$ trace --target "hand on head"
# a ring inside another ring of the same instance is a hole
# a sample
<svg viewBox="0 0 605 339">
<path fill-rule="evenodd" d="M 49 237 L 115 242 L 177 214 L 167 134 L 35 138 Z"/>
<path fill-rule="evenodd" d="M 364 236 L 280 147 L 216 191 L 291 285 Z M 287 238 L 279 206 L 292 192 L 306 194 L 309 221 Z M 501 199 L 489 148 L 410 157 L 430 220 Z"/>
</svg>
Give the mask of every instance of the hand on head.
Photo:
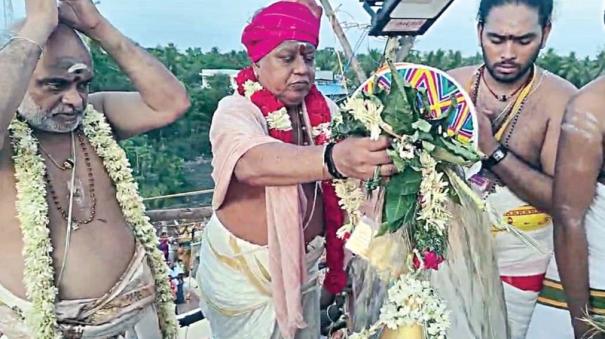
<svg viewBox="0 0 605 339">
<path fill-rule="evenodd" d="M 25 0 L 26 17 L 25 22 L 36 28 L 33 36 L 40 37 L 37 42 L 42 46 L 45 44 L 46 40 L 56 28 L 60 22 L 89 36 L 105 20 L 91 0 L 53 0 Z"/>
<path fill-rule="evenodd" d="M 60 0 L 58 12 L 60 21 L 65 24 L 87 35 L 91 34 L 99 25 L 103 22 L 104 18 L 91 0 Z"/>
</svg>

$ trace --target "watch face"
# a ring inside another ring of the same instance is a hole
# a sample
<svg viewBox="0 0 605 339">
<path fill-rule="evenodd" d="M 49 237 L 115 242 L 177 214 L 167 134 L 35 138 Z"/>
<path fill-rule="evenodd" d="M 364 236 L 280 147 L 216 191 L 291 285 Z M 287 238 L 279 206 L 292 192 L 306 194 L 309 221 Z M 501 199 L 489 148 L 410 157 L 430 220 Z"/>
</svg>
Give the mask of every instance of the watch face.
<svg viewBox="0 0 605 339">
<path fill-rule="evenodd" d="M 501 150 L 497 150 L 493 155 L 494 160 L 499 161 L 503 159 L 505 155 Z"/>
</svg>

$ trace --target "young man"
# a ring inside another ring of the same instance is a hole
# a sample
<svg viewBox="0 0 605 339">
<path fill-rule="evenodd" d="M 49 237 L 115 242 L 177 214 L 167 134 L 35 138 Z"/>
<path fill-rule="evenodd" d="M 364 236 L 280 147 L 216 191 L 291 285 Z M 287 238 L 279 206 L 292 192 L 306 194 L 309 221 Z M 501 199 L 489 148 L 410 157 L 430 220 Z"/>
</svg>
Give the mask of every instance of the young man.
<svg viewBox="0 0 605 339">
<path fill-rule="evenodd" d="M 458 82 L 466 86 L 474 101 L 478 112 L 479 147 L 488 157 L 484 164 L 484 171 L 472 180 L 506 222 L 525 232 L 539 244 L 543 253 L 537 252 L 510 234 L 495 230 L 496 253 L 500 272 L 504 287 L 510 333 L 512 338 L 525 338 L 525 334 L 552 250 L 552 226 L 549 213 L 552 209 L 552 189 L 556 151 L 560 124 L 566 104 L 576 90 L 570 83 L 536 66 L 535 62 L 550 33 L 553 0 L 481 0 L 479 7 L 477 32 L 484 59 L 483 65 L 460 68 L 450 72 Z"/>
<path fill-rule="evenodd" d="M 10 338 L 37 337 L 110 337 L 122 335 L 149 338 L 166 338 L 176 331 L 165 263 L 157 245 L 154 229 L 146 221 L 134 184 L 128 184 L 128 167 L 121 150 L 112 137 L 125 138 L 167 125 L 187 111 L 189 103 L 185 90 L 173 75 L 155 59 L 124 36 L 101 15 L 90 0 L 62 1 L 58 10 L 56 0 L 26 0 L 27 18 L 0 52 L 0 189 L 0 213 L 3 233 L 0 244 L 10 254 L 0 257 L 0 332 Z M 93 74 L 91 55 L 75 30 L 98 42 L 115 60 L 132 81 L 138 92 L 87 93 Z M 102 131 L 103 119 L 110 124 Z M 112 145 L 111 154 L 103 153 Z"/>
</svg>

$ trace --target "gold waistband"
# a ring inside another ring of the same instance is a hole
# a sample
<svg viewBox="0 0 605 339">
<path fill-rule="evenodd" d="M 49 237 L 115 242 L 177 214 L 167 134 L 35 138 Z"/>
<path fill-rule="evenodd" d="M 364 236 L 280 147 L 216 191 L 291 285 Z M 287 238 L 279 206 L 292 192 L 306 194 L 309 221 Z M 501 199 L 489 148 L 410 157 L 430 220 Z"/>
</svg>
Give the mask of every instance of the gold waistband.
<svg viewBox="0 0 605 339">
<path fill-rule="evenodd" d="M 513 209 L 509 210 L 502 215 L 504 222 L 515 227 L 520 230 L 526 232 L 530 232 L 548 228 L 551 224 L 551 216 L 530 205 L 524 205 Z M 503 231 L 503 230 L 492 226 L 492 232 L 497 233 Z"/>
</svg>

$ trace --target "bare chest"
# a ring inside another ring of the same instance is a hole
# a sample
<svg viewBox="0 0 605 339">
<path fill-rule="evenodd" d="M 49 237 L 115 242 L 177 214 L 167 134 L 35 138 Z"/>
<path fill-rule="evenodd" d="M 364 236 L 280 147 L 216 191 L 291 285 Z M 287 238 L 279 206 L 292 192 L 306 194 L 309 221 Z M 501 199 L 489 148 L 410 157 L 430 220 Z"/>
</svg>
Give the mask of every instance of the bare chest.
<svg viewBox="0 0 605 339">
<path fill-rule="evenodd" d="M 476 107 L 479 112 L 484 112 L 489 116 L 492 123 L 493 131 L 501 143 L 525 161 L 535 166 L 540 166 L 540 157 L 542 148 L 548 127 L 549 118 L 546 105 L 541 105 L 540 97 L 535 93 L 525 100 L 515 103 L 514 99 L 507 102 L 501 102 L 485 93 L 480 92 L 477 101 Z"/>
<path fill-rule="evenodd" d="M 101 160 L 88 144 L 88 150 L 76 149 L 74 180 L 72 180 L 72 171 L 59 168 L 49 157 L 44 157 L 47 170 L 46 198 L 48 209 L 48 226 L 53 247 L 52 255 L 56 278 L 62 267 L 64 270 L 63 279 L 58 283 L 61 298 L 71 299 L 97 297 L 104 294 L 117 280 L 127 266 L 134 252 L 134 237 L 124 218 L 116 199 L 115 188 L 106 171 Z M 3 235 L 0 240 L 5 255 L 0 256 L 0 266 L 4 268 L 0 274 L 0 284 L 22 298 L 25 294 L 23 282 L 24 259 L 22 254 L 23 244 L 21 226 L 15 205 L 17 200 L 15 171 L 11 155 L 13 150 L 3 150 L 0 159 L 0 188 L 3 193 L 0 197 L 0 214 L 2 218 Z M 66 246 L 68 218 L 71 192 L 74 192 L 71 211 L 72 217 L 78 225 L 77 230 L 72 231 L 69 246 Z M 55 162 L 62 164 L 65 160 L 58 156 Z"/>
</svg>

